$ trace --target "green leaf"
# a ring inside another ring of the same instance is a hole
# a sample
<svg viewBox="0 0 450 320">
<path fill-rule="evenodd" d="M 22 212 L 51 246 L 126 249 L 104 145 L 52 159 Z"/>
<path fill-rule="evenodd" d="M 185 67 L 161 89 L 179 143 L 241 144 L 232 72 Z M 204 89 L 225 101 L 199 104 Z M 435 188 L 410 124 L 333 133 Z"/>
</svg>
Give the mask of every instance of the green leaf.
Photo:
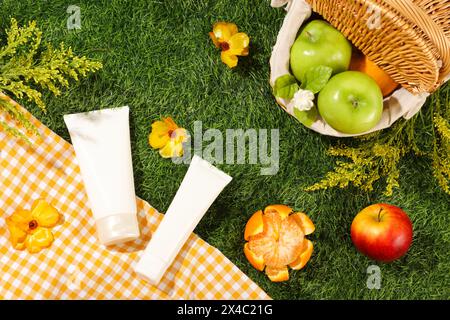
<svg viewBox="0 0 450 320">
<path fill-rule="evenodd" d="M 288 74 L 281 76 L 276 79 L 273 90 L 275 97 L 289 100 L 292 99 L 296 91 L 298 91 L 299 87 L 295 78 L 295 77 L 289 74 Z"/>
<path fill-rule="evenodd" d="M 295 108 L 294 109 L 294 114 L 297 119 L 304 125 L 308 127 L 309 127 L 317 120 L 318 114 L 317 108 L 314 106 L 313 108 L 308 111 L 301 111 Z"/>
<path fill-rule="evenodd" d="M 305 82 L 301 85 L 305 89 L 311 91 L 315 94 L 322 90 L 330 78 L 332 74 L 333 69 L 327 66 L 321 65 L 320 66 L 309 68 L 305 75 Z"/>
</svg>

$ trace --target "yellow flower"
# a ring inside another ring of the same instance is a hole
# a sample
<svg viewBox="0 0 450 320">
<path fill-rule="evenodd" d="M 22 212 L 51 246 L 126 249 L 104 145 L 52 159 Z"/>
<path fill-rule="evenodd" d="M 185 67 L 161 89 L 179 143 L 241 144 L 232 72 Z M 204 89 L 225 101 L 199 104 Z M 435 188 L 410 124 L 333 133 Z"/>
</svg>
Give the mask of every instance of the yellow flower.
<svg viewBox="0 0 450 320">
<path fill-rule="evenodd" d="M 213 31 L 209 33 L 212 40 L 216 47 L 222 49 L 221 55 L 221 59 L 228 67 L 232 68 L 236 66 L 238 62 L 237 56 L 247 56 L 249 52 L 249 44 L 250 40 L 246 33 L 238 32 L 237 26 L 233 23 L 221 22 L 216 22 L 213 27 Z"/>
<path fill-rule="evenodd" d="M 187 133 L 185 129 L 181 128 L 175 123 L 171 117 L 167 117 L 162 119 L 162 121 L 155 121 L 152 125 L 152 130 L 149 136 L 149 143 L 151 147 L 155 149 L 159 149 L 159 153 L 163 158 L 178 157 L 183 156 L 183 142 L 187 141 Z"/>
<path fill-rule="evenodd" d="M 60 215 L 58 211 L 44 200 L 40 199 L 33 203 L 31 210 L 18 210 L 12 215 L 5 220 L 10 233 L 10 239 L 14 248 L 18 250 L 28 249 L 29 253 L 38 253 L 41 249 L 49 247 L 53 243 L 54 238 L 50 228 L 54 227 L 60 220 Z"/>
</svg>

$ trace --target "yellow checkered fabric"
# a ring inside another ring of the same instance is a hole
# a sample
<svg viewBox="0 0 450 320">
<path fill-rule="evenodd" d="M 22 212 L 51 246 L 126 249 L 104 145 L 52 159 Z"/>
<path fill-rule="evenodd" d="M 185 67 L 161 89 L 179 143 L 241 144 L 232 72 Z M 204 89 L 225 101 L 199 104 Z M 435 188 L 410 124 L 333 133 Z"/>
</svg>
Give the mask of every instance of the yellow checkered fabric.
<svg viewBox="0 0 450 320">
<path fill-rule="evenodd" d="M 139 220 L 141 227 L 142 237 L 135 242 L 108 248 L 99 244 L 96 237 L 94 220 L 87 204 L 87 199 L 72 146 L 30 115 L 42 135 L 42 139 L 31 137 L 32 146 L 10 137 L 0 130 L 0 298 L 5 299 L 265 299 L 269 297 L 218 250 L 193 234 L 189 239 L 159 285 L 155 287 L 138 278 L 133 271 L 133 267 L 163 216 L 142 199 L 137 199 Z M 19 208 L 28 209 L 36 198 L 43 198 L 57 208 L 64 218 L 64 222 L 52 229 L 55 239 L 52 245 L 36 254 L 15 250 L 11 245 L 5 219 Z"/>
</svg>

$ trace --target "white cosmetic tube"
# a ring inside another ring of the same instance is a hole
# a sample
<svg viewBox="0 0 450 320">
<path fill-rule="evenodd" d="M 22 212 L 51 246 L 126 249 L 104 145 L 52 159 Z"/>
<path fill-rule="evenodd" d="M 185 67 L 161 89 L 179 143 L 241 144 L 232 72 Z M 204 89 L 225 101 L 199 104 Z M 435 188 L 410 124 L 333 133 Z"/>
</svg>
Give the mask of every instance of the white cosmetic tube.
<svg viewBox="0 0 450 320">
<path fill-rule="evenodd" d="M 220 193 L 232 179 L 232 178 L 209 163 L 199 157 L 194 155 L 187 172 L 179 188 L 162 221 L 153 235 L 140 260 L 134 268 L 135 272 L 153 285 L 157 285 L 197 225 L 208 209 Z"/>
<path fill-rule="evenodd" d="M 89 200 L 90 207 L 95 219 L 98 238 L 103 245 L 111 245 L 125 242 L 136 239 L 140 236 L 136 213 L 137 213 L 131 152 L 129 124 L 129 108 L 126 106 L 121 108 L 107 109 L 84 113 L 65 115 L 64 120 L 69 132 Z"/>
</svg>

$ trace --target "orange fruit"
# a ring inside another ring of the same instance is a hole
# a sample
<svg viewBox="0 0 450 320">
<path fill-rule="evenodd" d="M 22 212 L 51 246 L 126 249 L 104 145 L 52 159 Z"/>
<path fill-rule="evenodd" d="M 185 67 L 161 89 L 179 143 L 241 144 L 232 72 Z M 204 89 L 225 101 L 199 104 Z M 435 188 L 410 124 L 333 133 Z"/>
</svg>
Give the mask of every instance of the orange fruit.
<svg viewBox="0 0 450 320">
<path fill-rule="evenodd" d="M 390 95 L 399 85 L 389 75 L 370 60 L 363 54 L 359 52 L 353 52 L 350 65 L 349 70 L 364 72 L 365 73 L 374 79 L 380 88 L 384 97 Z"/>
<path fill-rule="evenodd" d="M 302 227 L 305 234 L 306 235 L 312 234 L 315 230 L 315 227 L 313 223 L 310 219 L 305 213 L 301 212 L 297 212 L 296 214 L 295 212 L 294 218 L 298 220 L 298 222 Z"/>
<path fill-rule="evenodd" d="M 263 271 L 265 266 L 263 257 L 261 256 L 256 255 L 254 252 L 249 249 L 248 243 L 247 242 L 244 246 L 244 253 L 247 259 L 251 264 L 254 268 L 260 271 Z"/>
<path fill-rule="evenodd" d="M 289 272 L 287 267 L 279 268 L 280 269 L 268 267 L 265 269 L 266 274 L 272 282 L 280 282 L 287 281 L 289 278 Z"/>
<path fill-rule="evenodd" d="M 264 270 L 269 279 L 274 282 L 279 282 L 289 280 L 289 272 L 287 266 L 297 270 L 303 268 L 310 259 L 313 249 L 312 242 L 306 239 L 305 236 L 311 234 L 315 229 L 313 222 L 303 213 L 300 212 L 294 213 L 290 207 L 283 205 L 270 205 L 265 208 L 264 211 L 260 210 L 254 213 L 248 221 L 245 228 L 244 235 L 244 239 L 247 241 L 244 246 L 244 253 L 251 265 L 260 271 Z"/>
<path fill-rule="evenodd" d="M 289 266 L 293 269 L 295 270 L 299 270 L 304 267 L 309 260 L 312 254 L 313 250 L 313 243 L 309 240 L 305 239 L 304 241 L 303 250 L 299 257 L 298 257 L 296 261 L 292 262 Z"/>
<path fill-rule="evenodd" d="M 293 210 L 289 207 L 285 205 L 270 205 L 265 208 L 265 213 L 272 211 L 278 212 L 283 219 L 293 212 Z"/>
<path fill-rule="evenodd" d="M 262 232 L 263 230 L 263 223 L 262 210 L 258 210 L 260 211 L 255 212 L 252 216 L 248 221 L 246 225 L 244 236 L 244 238 L 247 242 L 249 240 L 250 236 L 255 235 Z"/>
</svg>

